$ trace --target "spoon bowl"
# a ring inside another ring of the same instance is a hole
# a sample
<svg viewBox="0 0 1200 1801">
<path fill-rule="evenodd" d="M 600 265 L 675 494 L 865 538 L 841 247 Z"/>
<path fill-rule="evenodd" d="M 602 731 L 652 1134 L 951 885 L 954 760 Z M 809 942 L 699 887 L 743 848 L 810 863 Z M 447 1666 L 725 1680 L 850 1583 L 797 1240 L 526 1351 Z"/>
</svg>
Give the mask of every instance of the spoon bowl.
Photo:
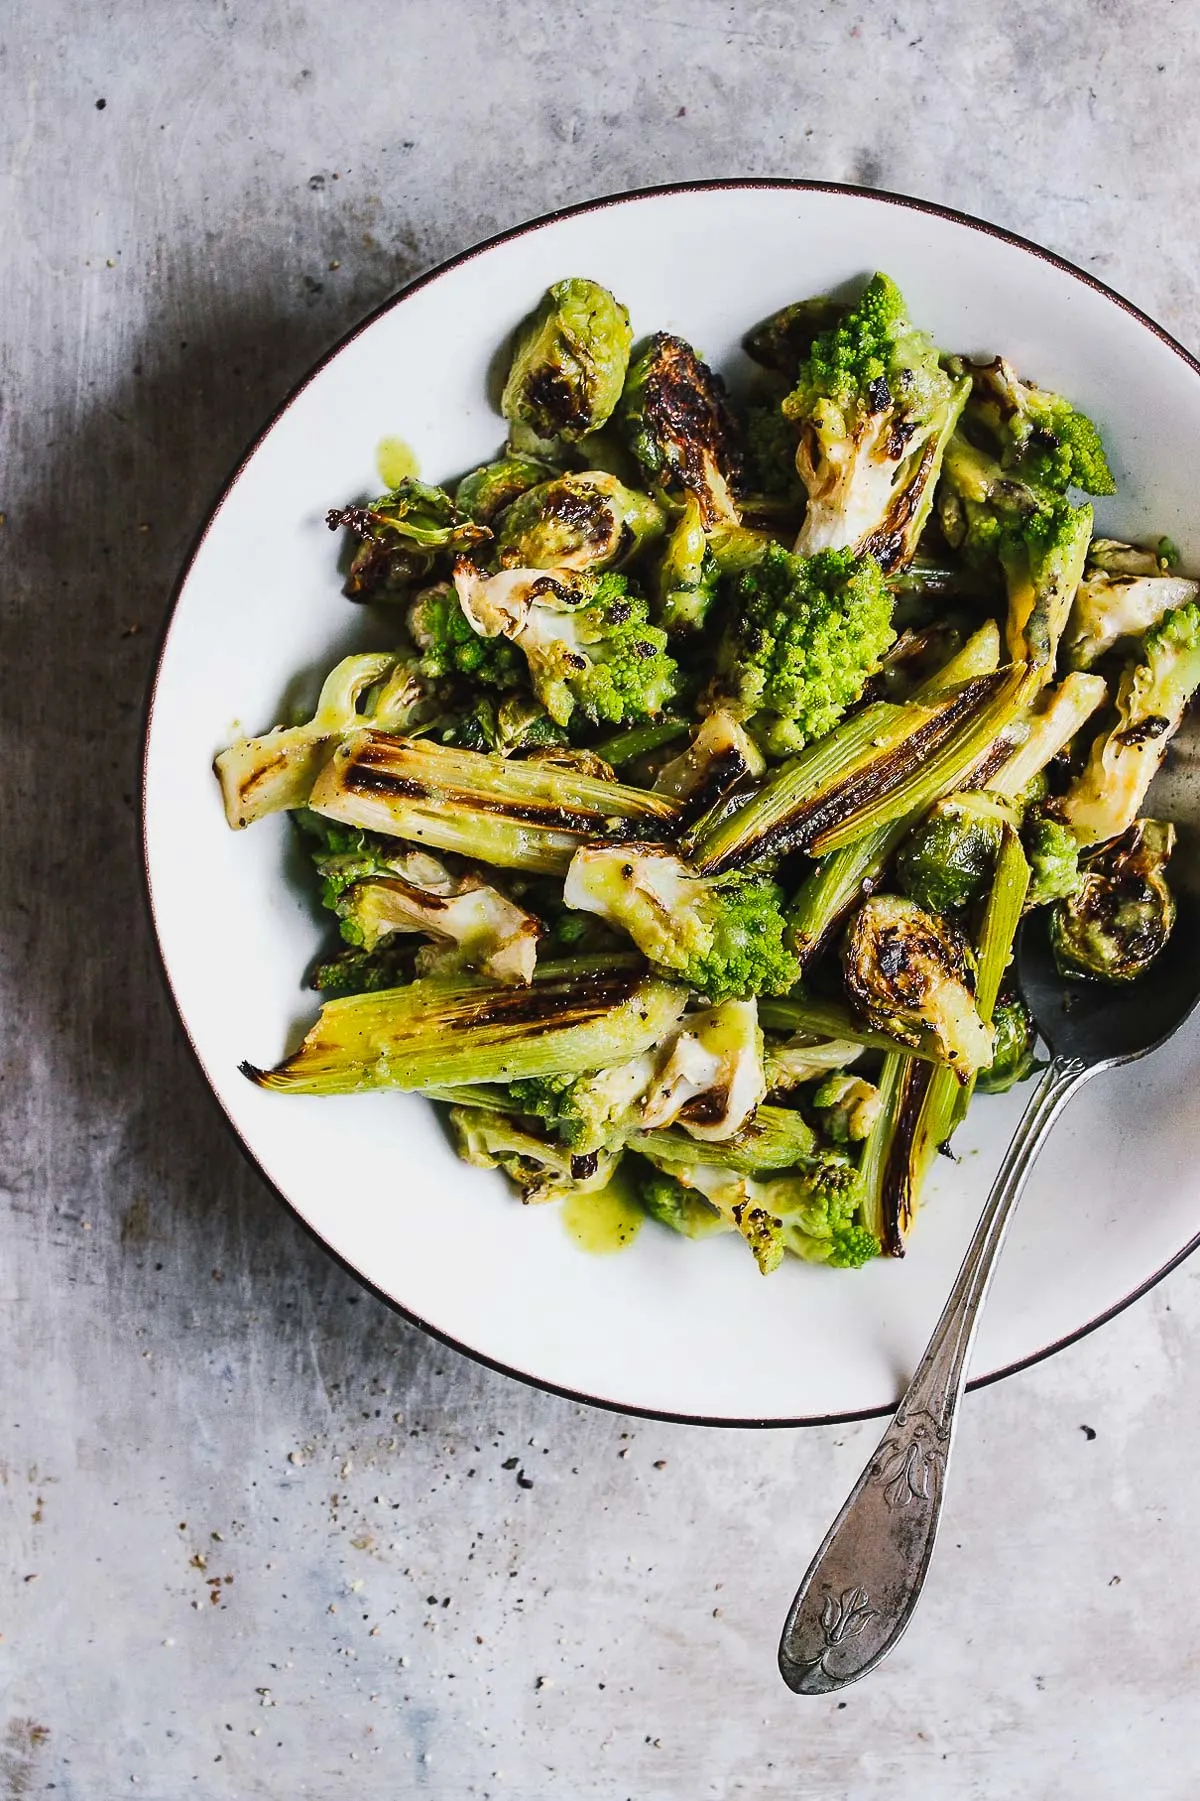
<svg viewBox="0 0 1200 1801">
<path fill-rule="evenodd" d="M 1020 929 L 1016 960 L 1017 984 L 1052 1055 L 1037 1083 L 986 1203 L 945 1309 L 888 1429 L 809 1567 L 787 1615 L 779 1650 L 780 1671 L 789 1688 L 800 1694 L 829 1694 L 870 1672 L 904 1633 L 920 1595 L 938 1529 L 954 1429 L 979 1317 L 1005 1234 L 1033 1162 L 1069 1098 L 1093 1075 L 1143 1057 L 1174 1035 L 1200 1001 L 1200 957 L 1196 953 L 1197 902 L 1193 890 L 1184 888 L 1169 942 L 1148 973 L 1125 986 L 1066 980 L 1057 971 L 1043 918 L 1035 913 Z"/>
<path fill-rule="evenodd" d="M 1034 913 L 1021 928 L 1016 961 L 1017 985 L 1052 1055 L 1082 1060 L 1093 1071 L 1114 1067 L 1146 1055 L 1171 1037 L 1200 1000 L 1200 955 L 1197 950 L 1200 908 L 1193 893 L 1178 893 L 1176 923 L 1164 950 L 1144 976 L 1122 987 L 1097 981 L 1065 981 L 1057 969 L 1042 916 Z"/>
</svg>

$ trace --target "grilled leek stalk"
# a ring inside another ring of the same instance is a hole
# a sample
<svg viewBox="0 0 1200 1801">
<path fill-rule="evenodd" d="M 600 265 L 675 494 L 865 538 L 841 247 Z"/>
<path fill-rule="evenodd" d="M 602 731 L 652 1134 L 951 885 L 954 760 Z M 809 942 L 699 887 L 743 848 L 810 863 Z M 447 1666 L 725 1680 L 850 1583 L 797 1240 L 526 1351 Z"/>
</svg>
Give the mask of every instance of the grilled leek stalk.
<svg viewBox="0 0 1200 1801">
<path fill-rule="evenodd" d="M 431 977 L 403 988 L 358 994 L 329 1001 L 296 1052 L 270 1071 L 243 1064 L 243 1073 L 262 1087 L 280 1092 L 329 1095 L 376 1089 L 428 1090 L 466 1083 L 494 1083 L 592 1070 L 636 1056 L 659 1042 L 678 1023 L 687 1002 L 687 989 L 602 963 L 597 969 L 581 959 L 578 965 L 546 965 L 530 987 L 501 987 L 472 977 Z"/>
<path fill-rule="evenodd" d="M 544 874 L 564 874 L 576 849 L 585 842 L 668 841 L 679 816 L 679 803 L 672 798 L 586 776 L 553 764 L 505 759 L 365 729 L 350 736 L 337 749 L 312 788 L 311 809 L 343 823 L 397 837 L 493 865 Z"/>
</svg>

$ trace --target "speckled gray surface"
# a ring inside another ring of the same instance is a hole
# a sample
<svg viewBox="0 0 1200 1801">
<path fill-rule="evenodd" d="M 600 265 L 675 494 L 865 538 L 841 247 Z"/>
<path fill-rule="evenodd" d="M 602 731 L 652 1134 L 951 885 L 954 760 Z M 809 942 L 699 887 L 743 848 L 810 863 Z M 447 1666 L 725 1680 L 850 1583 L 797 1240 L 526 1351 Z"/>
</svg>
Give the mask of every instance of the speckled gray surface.
<svg viewBox="0 0 1200 1801">
<path fill-rule="evenodd" d="M 1192 1797 L 1200 1721 L 1195 1406 L 1200 1267 L 1185 1267 L 1103 1333 L 968 1404 L 948 1533 L 916 1625 L 890 1664 L 842 1702 L 794 1702 L 774 1675 L 774 1640 L 792 1584 L 874 1440 L 874 1426 L 759 1435 L 652 1425 L 588 1411 L 491 1374 L 411 1330 L 330 1263 L 242 1162 L 192 1066 L 161 991 L 140 901 L 135 806 L 140 706 L 172 577 L 209 496 L 251 433 L 320 351 L 407 276 L 498 228 L 588 194 L 670 179 L 731 174 L 809 175 L 890 187 L 967 208 L 1038 238 L 1120 287 L 1193 347 L 1200 342 L 1194 129 L 1200 14 L 1164 0 L 884 8 L 651 0 L 613 6 L 462 0 L 456 5 L 200 0 L 188 7 L 43 0 L 2 20 L 3 392 L 0 1200 L 3 1204 L 0 1648 L 0 1796 L 280 1797 L 752 1798 L 835 1801 L 1117 1801 Z"/>
</svg>

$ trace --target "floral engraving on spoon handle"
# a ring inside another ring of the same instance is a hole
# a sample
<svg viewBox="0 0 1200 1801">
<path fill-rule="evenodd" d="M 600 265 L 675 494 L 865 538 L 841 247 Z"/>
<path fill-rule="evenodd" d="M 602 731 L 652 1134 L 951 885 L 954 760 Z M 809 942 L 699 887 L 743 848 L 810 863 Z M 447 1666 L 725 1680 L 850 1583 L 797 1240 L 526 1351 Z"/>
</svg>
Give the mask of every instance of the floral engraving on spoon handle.
<svg viewBox="0 0 1200 1801">
<path fill-rule="evenodd" d="M 902 1409 L 878 1448 L 872 1470 L 872 1480 L 881 1488 L 889 1510 L 935 1499 L 945 1470 L 949 1427 L 924 1408 L 907 1414 Z"/>
</svg>

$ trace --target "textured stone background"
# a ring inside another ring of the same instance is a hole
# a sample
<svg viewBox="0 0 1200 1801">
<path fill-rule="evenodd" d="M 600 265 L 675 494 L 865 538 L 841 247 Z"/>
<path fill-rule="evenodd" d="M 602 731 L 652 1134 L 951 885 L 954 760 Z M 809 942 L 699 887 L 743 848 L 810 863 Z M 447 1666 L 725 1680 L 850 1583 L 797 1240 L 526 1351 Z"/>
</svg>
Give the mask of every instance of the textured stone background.
<svg viewBox="0 0 1200 1801">
<path fill-rule="evenodd" d="M 915 1627 L 888 1667 L 841 1703 L 794 1702 L 773 1673 L 780 1609 L 877 1428 L 755 1435 L 641 1424 L 538 1395 L 443 1350 L 387 1312 L 317 1251 L 241 1161 L 189 1061 L 159 986 L 140 899 L 135 813 L 140 709 L 173 573 L 213 491 L 246 440 L 319 352 L 408 276 L 499 227 L 598 191 L 709 174 L 813 175 L 899 189 L 967 208 L 1038 238 L 1119 286 L 1194 347 L 1199 341 L 1195 104 L 1200 14 L 1170 0 L 1069 0 L 1055 7 L 904 0 L 895 7 L 663 0 L 604 6 L 530 0 L 125 3 L 0 8 L 3 386 L 0 1200 L 3 1204 L 0 1645 L 0 1796 L 280 1797 L 763 1798 L 875 1801 L 1109 1801 L 1193 1797 L 1199 1717 L 1193 1352 L 1200 1334 L 1200 1268 L 1184 1268 L 1105 1332 L 968 1405 L 948 1536 Z"/>
</svg>

